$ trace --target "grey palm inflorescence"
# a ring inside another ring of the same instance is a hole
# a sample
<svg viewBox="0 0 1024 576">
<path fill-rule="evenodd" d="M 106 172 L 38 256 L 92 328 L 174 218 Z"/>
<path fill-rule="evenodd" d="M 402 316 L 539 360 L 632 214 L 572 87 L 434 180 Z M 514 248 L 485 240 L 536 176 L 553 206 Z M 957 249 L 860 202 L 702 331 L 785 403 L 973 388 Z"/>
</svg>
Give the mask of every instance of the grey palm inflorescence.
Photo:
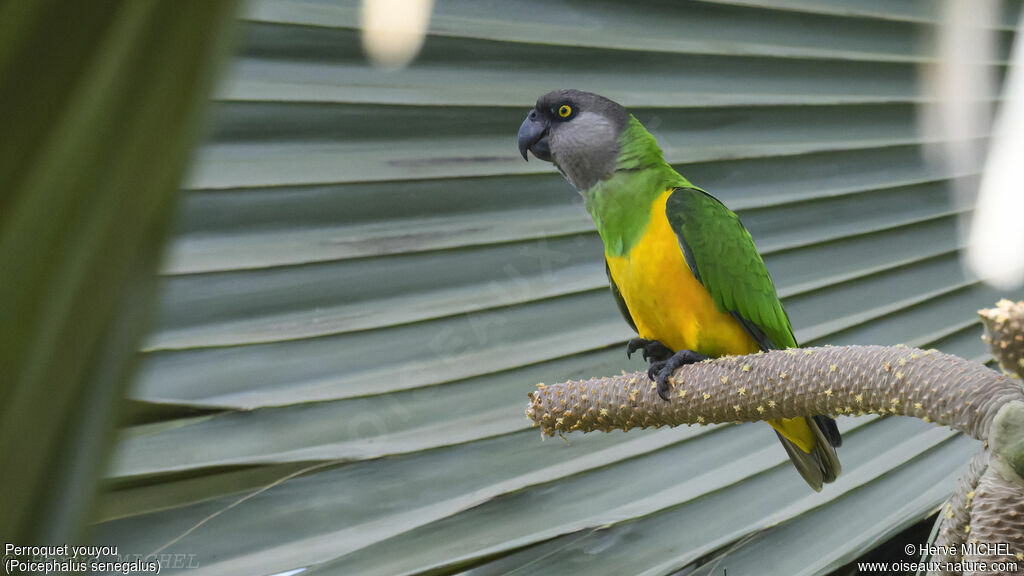
<svg viewBox="0 0 1024 576">
<path fill-rule="evenodd" d="M 671 401 L 663 401 L 643 372 L 542 386 L 531 394 L 526 414 L 547 435 L 651 427 L 755 421 L 822 414 L 873 414 L 911 416 L 957 429 L 983 442 L 983 451 L 972 460 L 956 491 L 942 510 L 936 546 L 957 552 L 933 559 L 940 561 L 1016 562 L 1018 574 L 1024 572 L 1024 397 L 1019 376 L 1024 370 L 1024 303 L 999 302 L 997 308 L 979 311 L 986 328 L 986 339 L 1004 370 L 1003 374 L 978 363 L 935 351 L 896 346 L 850 346 L 779 350 L 746 356 L 723 357 L 680 368 L 673 376 Z M 1007 544 L 999 549 L 970 545 Z"/>
</svg>

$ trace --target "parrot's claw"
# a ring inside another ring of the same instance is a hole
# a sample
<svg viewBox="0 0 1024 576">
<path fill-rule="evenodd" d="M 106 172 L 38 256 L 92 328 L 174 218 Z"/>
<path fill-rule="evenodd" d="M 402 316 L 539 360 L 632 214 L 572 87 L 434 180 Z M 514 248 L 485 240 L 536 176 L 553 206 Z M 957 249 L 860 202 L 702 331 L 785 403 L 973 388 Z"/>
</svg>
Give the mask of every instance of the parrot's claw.
<svg viewBox="0 0 1024 576">
<path fill-rule="evenodd" d="M 657 384 L 657 391 L 659 396 L 666 401 L 670 400 L 671 384 L 668 382 L 670 377 L 679 367 L 699 362 L 708 358 L 707 356 L 690 350 L 680 350 L 666 360 L 656 361 L 651 363 L 648 370 L 648 377 Z"/>
<path fill-rule="evenodd" d="M 642 350 L 642 356 L 645 361 L 664 361 L 668 359 L 673 355 L 673 351 L 666 346 L 655 340 L 650 340 L 642 338 L 632 338 L 627 345 L 627 357 L 631 358 L 632 353 L 638 350 Z"/>
</svg>

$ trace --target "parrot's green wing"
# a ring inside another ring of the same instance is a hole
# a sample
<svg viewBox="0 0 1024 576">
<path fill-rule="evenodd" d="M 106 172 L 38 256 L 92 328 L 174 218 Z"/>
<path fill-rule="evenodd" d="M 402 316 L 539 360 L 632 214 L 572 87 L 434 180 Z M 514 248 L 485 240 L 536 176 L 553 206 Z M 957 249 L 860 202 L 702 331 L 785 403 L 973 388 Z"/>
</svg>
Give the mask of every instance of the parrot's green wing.
<svg viewBox="0 0 1024 576">
<path fill-rule="evenodd" d="M 666 202 L 666 216 L 679 241 L 689 268 L 709 292 L 719 310 L 731 313 L 744 327 L 763 349 L 778 349 L 798 346 L 789 320 L 778 297 L 773 283 L 749 233 L 734 213 L 712 196 L 697 188 L 682 187 L 674 190 Z"/>
<path fill-rule="evenodd" d="M 674 190 L 666 202 L 666 216 L 681 245 L 688 266 L 708 291 L 719 309 L 732 314 L 764 350 L 797 347 L 789 319 L 780 302 L 773 283 L 749 233 L 734 213 L 712 196 L 697 188 L 683 187 Z M 817 440 L 811 453 L 805 452 L 779 432 L 779 438 L 800 473 L 812 488 L 820 491 L 822 483 L 834 481 L 842 469 L 834 449 L 843 443 L 835 421 L 825 415 L 816 415 L 806 421 Z"/>
</svg>

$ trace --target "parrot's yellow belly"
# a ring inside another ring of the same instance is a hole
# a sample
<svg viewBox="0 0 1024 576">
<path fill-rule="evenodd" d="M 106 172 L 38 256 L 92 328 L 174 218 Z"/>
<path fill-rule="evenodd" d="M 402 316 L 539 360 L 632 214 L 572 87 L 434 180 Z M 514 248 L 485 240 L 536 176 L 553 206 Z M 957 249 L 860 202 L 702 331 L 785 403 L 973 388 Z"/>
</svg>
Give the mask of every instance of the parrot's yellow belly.
<svg viewBox="0 0 1024 576">
<path fill-rule="evenodd" d="M 671 228 L 664 212 L 670 190 L 663 193 L 653 205 L 648 224 L 641 238 L 625 256 L 606 256 L 612 277 L 624 299 L 641 337 L 658 341 L 675 351 L 692 350 L 711 357 L 756 353 L 760 349 L 758 344 L 731 315 L 718 310 L 710 294 L 692 273 L 687 263 L 677 236 Z M 779 433 L 793 442 L 803 451 L 809 453 L 815 444 L 815 438 L 805 419 L 801 418 L 768 420 Z"/>
<path fill-rule="evenodd" d="M 696 278 L 687 265 L 681 246 L 665 215 L 666 202 L 672 190 L 664 192 L 653 204 L 646 231 L 624 256 L 606 256 L 612 277 L 626 303 L 641 337 L 656 340 L 674 350 L 692 350 L 711 357 L 731 354 L 748 354 L 759 350 L 757 343 L 730 314 L 719 311 L 707 290 Z"/>
</svg>

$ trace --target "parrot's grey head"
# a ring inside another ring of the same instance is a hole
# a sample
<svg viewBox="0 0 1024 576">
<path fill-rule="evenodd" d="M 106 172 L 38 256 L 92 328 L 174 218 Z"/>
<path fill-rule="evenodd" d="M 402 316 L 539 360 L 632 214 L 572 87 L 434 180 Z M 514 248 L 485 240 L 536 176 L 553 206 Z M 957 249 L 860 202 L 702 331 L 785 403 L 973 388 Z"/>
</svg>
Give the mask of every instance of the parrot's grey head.
<svg viewBox="0 0 1024 576">
<path fill-rule="evenodd" d="M 528 149 L 539 159 L 553 163 L 571 184 L 578 190 L 583 191 L 614 174 L 620 145 L 619 138 L 627 123 L 629 114 L 622 106 L 602 96 L 577 90 L 557 90 L 541 96 L 520 127 L 518 134 L 518 145 L 523 158 L 527 159 Z"/>
</svg>

